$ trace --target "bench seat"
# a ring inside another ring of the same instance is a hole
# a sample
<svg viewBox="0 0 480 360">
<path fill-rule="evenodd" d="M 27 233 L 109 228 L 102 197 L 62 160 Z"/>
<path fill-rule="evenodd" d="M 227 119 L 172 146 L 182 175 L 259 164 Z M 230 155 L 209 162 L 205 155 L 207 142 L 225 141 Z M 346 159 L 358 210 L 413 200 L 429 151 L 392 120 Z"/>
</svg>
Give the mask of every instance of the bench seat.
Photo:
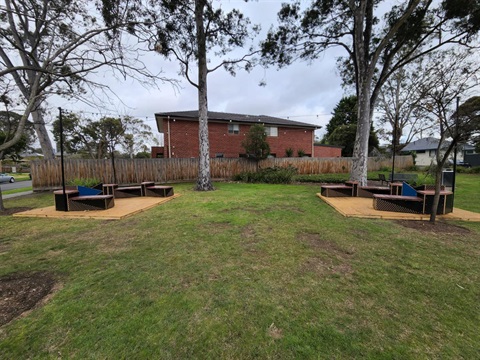
<svg viewBox="0 0 480 360">
<path fill-rule="evenodd" d="M 145 192 L 145 196 L 160 197 L 169 197 L 174 195 L 174 191 L 172 186 L 171 186 L 152 185 L 154 186 L 147 186 Z"/>
<path fill-rule="evenodd" d="M 321 195 L 327 197 L 350 197 L 354 196 L 354 190 L 352 186 L 340 185 L 322 185 L 321 188 Z"/>
<path fill-rule="evenodd" d="M 114 195 L 87 195 L 85 196 L 76 196 L 69 198 L 69 210 L 72 211 L 99 210 L 105 210 L 114 207 Z"/>
<path fill-rule="evenodd" d="M 144 196 L 142 189 L 142 186 L 124 186 L 120 187 L 114 188 L 114 194 L 115 198 L 122 198 L 137 197 Z"/>
<path fill-rule="evenodd" d="M 388 195 L 392 192 L 391 191 L 390 187 L 380 186 L 362 186 L 358 188 L 358 197 L 369 198 L 373 198 L 374 193 L 375 194 L 384 194 Z"/>
<path fill-rule="evenodd" d="M 423 212 L 423 199 L 419 197 L 413 196 L 392 195 L 380 194 L 373 194 L 373 206 L 375 210 L 397 212 L 409 213 L 413 213 L 417 214 Z"/>
</svg>

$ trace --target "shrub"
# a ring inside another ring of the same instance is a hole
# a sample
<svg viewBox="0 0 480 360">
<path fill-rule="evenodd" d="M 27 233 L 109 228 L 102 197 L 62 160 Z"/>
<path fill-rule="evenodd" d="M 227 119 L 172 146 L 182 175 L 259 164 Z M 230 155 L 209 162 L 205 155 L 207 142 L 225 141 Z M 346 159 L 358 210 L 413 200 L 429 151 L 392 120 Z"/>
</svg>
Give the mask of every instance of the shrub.
<svg viewBox="0 0 480 360">
<path fill-rule="evenodd" d="M 412 171 L 416 172 L 420 170 L 419 169 L 416 165 L 411 165 L 413 166 L 409 166 L 404 169 L 406 171 Z"/>
<path fill-rule="evenodd" d="M 382 172 L 391 172 L 391 167 L 385 166 L 381 166 L 383 167 L 380 167 L 379 171 Z"/>
<path fill-rule="evenodd" d="M 234 177 L 234 180 L 238 181 L 254 183 L 284 184 L 292 183 L 293 176 L 297 173 L 297 168 L 290 166 L 285 168 L 279 167 L 270 167 L 260 170 L 256 173 L 250 172 L 244 172 L 239 174 Z"/>
<path fill-rule="evenodd" d="M 286 157 L 293 157 L 294 151 L 291 147 L 289 149 L 288 147 L 285 151 Z"/>
<path fill-rule="evenodd" d="M 303 149 L 300 149 L 297 151 L 298 157 L 304 157 L 306 153 L 305 152 Z"/>
<path fill-rule="evenodd" d="M 296 175 L 293 180 L 297 182 L 304 183 L 343 183 L 349 179 L 349 174 L 343 173 L 328 173 L 324 174 L 304 175 Z"/>
<path fill-rule="evenodd" d="M 87 178 L 83 179 L 79 178 L 75 178 L 67 183 L 67 185 L 76 186 L 94 187 L 95 186 L 97 185 L 102 182 L 99 179 L 95 178 Z"/>
</svg>

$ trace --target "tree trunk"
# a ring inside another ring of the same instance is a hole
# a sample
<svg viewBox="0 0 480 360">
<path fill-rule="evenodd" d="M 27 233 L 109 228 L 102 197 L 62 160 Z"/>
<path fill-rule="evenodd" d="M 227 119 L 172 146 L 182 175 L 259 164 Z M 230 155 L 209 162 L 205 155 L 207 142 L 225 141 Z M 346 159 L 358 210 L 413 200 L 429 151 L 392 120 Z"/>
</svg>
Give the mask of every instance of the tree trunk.
<svg viewBox="0 0 480 360">
<path fill-rule="evenodd" d="M 367 186 L 368 149 L 368 143 L 371 125 L 370 92 L 367 86 L 362 86 L 358 95 L 358 119 L 356 137 L 353 154 L 353 159 L 351 173 L 351 180 L 360 182 L 360 186 Z"/>
<path fill-rule="evenodd" d="M 437 214 L 440 196 L 441 185 L 442 171 L 442 167 L 441 165 L 437 163 L 437 167 L 435 177 L 435 192 L 429 221 L 433 223 L 435 223 Z"/>
<path fill-rule="evenodd" d="M 207 72 L 206 40 L 205 35 L 203 19 L 203 13 L 205 5 L 205 0 L 195 0 L 195 14 L 198 48 L 198 85 L 199 129 L 199 171 L 195 190 L 200 191 L 207 191 L 214 190 L 211 180 L 210 169 L 209 143 L 208 130 L 208 115 Z"/>
<path fill-rule="evenodd" d="M 1 187 L 0 189 L 0 212 L 6 211 L 5 210 L 5 208 L 3 202 L 3 197 Z"/>
<path fill-rule="evenodd" d="M 42 113 L 41 114 L 41 109 L 37 109 L 31 113 L 34 124 L 34 128 L 41 146 L 43 155 L 45 160 L 55 159 L 55 152 L 52 146 L 51 141 L 46 128 Z"/>
</svg>

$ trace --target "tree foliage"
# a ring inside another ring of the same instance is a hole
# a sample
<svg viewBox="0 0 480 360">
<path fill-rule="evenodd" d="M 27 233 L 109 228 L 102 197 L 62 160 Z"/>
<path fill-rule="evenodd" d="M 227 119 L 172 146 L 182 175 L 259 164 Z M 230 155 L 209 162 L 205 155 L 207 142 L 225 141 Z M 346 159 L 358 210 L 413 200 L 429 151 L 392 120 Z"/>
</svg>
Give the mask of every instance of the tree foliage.
<svg viewBox="0 0 480 360">
<path fill-rule="evenodd" d="M 29 150 L 35 141 L 35 135 L 32 124 L 28 122 L 26 125 L 26 129 L 18 142 L 14 145 L 4 150 L 0 151 L 0 161 L 6 158 L 10 158 L 15 161 L 22 159 L 21 158 L 21 153 Z M 14 135 L 21 120 L 22 115 L 9 111 L 0 111 L 0 144 L 3 144 L 10 140 Z"/>
<path fill-rule="evenodd" d="M 341 99 L 333 111 L 331 120 L 329 122 L 326 127 L 327 132 L 324 137 L 324 143 L 331 145 L 342 146 L 342 156 L 347 157 L 352 157 L 353 153 L 357 127 L 358 117 L 357 96 L 348 96 Z M 378 148 L 379 142 L 376 132 L 372 124 L 370 131 L 369 138 L 369 153 L 375 148 Z"/>
<path fill-rule="evenodd" d="M 94 101 L 93 89 L 98 88 L 103 91 L 108 91 L 108 87 L 87 76 L 105 66 L 109 67 L 114 75 L 138 77 L 145 81 L 159 79 L 148 72 L 140 60 L 137 52 L 108 35 L 113 31 L 120 32 L 126 28 L 132 19 L 124 17 L 122 13 L 111 13 L 112 21 L 108 26 L 101 20 L 95 6 L 101 4 L 78 0 L 39 0 L 35 1 L 17 0 L 5 0 L 0 9 L 0 90 L 14 86 L 14 90 L 9 97 L 19 99 L 16 105 L 25 109 L 14 137 L 4 144 L 0 144 L 0 151 L 15 144 L 23 135 L 27 119 L 32 116 L 35 129 L 46 159 L 54 157 L 53 150 L 45 125 L 45 102 L 53 95 L 71 98 L 79 98 L 90 104 Z"/>
<path fill-rule="evenodd" d="M 110 158 L 115 152 L 124 153 L 127 157 L 132 158 L 138 153 L 148 150 L 148 143 L 157 143 L 150 127 L 141 120 L 129 116 L 119 117 L 103 117 L 97 121 L 90 119 L 81 117 L 74 113 L 63 115 L 62 120 L 65 151 L 70 154 L 77 154 L 83 158 L 101 159 Z M 60 121 L 58 117 L 53 124 L 53 132 L 56 143 L 60 142 Z"/>
<path fill-rule="evenodd" d="M 270 153 L 270 149 L 269 145 L 267 141 L 267 136 L 266 131 L 264 126 L 260 124 L 253 124 L 250 128 L 242 144 L 248 156 L 253 158 L 257 160 L 265 159 Z"/>
<path fill-rule="evenodd" d="M 393 6 L 388 1 L 312 0 L 310 6 L 302 8 L 300 1 L 284 4 L 278 15 L 280 24 L 277 28 L 270 31 L 262 45 L 262 53 L 267 64 L 287 65 L 298 59 L 310 61 L 318 59 L 326 49 L 339 46 L 346 51 L 347 57 L 339 61 L 342 67 L 355 85 L 358 100 L 359 114 L 354 153 L 356 159 L 352 167 L 351 178 L 365 184 L 367 171 L 368 140 L 373 111 L 380 89 L 391 74 L 416 58 L 421 56 L 448 43 L 468 43 L 480 28 L 479 1 L 465 1 L 447 0 L 440 2 L 416 0 L 400 2 Z M 381 14 L 387 5 L 389 10 Z"/>
<path fill-rule="evenodd" d="M 199 132 L 199 169 L 195 190 L 206 191 L 213 190 L 210 173 L 210 167 L 208 129 L 208 102 L 207 79 L 209 74 L 223 67 L 233 75 L 240 65 L 248 70 L 252 65 L 251 57 L 255 52 L 250 48 L 245 55 L 235 58 L 228 57 L 236 48 L 245 48 L 248 40 L 258 32 L 258 27 L 251 26 L 249 19 L 236 9 L 226 12 L 220 7 L 214 7 L 214 0 L 164 0 L 149 3 L 145 7 L 142 1 L 103 0 L 104 3 L 115 3 L 121 8 L 135 13 L 144 20 L 140 26 L 136 26 L 133 30 L 140 40 L 147 43 L 150 49 L 155 51 L 166 58 L 177 60 L 180 66 L 179 74 L 198 90 Z M 221 58 L 218 62 L 214 63 L 215 58 Z"/>
<path fill-rule="evenodd" d="M 449 156 L 458 144 L 467 142 L 478 133 L 479 126 L 478 115 L 479 108 L 475 107 L 479 104 L 478 97 L 471 98 L 456 110 L 460 97 L 467 97 L 478 85 L 478 72 L 480 67 L 476 64 L 468 69 L 459 57 L 449 55 L 448 52 L 438 52 L 431 54 L 423 69 L 428 76 L 421 82 L 421 104 L 425 109 L 428 116 L 440 136 L 439 143 L 436 153 L 437 170 L 435 175 L 436 179 L 436 192 L 432 209 L 436 209 L 438 205 L 442 170 Z M 436 211 L 432 211 L 430 220 L 435 223 Z"/>
</svg>

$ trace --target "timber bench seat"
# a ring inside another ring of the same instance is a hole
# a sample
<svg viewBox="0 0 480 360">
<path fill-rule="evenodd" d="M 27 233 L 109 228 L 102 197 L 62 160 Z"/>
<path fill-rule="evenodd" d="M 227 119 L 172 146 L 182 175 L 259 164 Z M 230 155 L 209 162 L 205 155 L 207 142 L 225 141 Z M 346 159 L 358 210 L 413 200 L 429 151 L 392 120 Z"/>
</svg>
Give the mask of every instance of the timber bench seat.
<svg viewBox="0 0 480 360">
<path fill-rule="evenodd" d="M 374 193 L 375 194 L 381 194 L 390 195 L 391 193 L 391 189 L 390 187 L 380 186 L 360 186 L 358 189 L 358 197 L 371 198 L 373 198 Z"/>
<path fill-rule="evenodd" d="M 321 195 L 327 197 L 351 197 L 355 196 L 354 191 L 354 187 L 340 184 L 336 185 L 322 185 L 321 188 Z"/>
<path fill-rule="evenodd" d="M 114 188 L 114 197 L 117 198 L 122 198 L 137 197 L 144 196 L 142 186 L 124 186 L 120 187 L 121 186 Z"/>
<path fill-rule="evenodd" d="M 390 195 L 382 194 L 373 194 L 373 206 L 375 210 L 410 213 L 423 213 L 423 199 L 419 197 L 415 196 Z"/>
<path fill-rule="evenodd" d="M 145 192 L 144 196 L 161 197 L 169 197 L 174 195 L 174 191 L 172 186 L 150 185 L 152 186 L 146 186 L 145 188 Z"/>
<path fill-rule="evenodd" d="M 87 195 L 85 196 L 77 196 L 69 198 L 69 210 L 72 211 L 99 210 L 105 210 L 114 207 L 114 195 Z"/>
</svg>

